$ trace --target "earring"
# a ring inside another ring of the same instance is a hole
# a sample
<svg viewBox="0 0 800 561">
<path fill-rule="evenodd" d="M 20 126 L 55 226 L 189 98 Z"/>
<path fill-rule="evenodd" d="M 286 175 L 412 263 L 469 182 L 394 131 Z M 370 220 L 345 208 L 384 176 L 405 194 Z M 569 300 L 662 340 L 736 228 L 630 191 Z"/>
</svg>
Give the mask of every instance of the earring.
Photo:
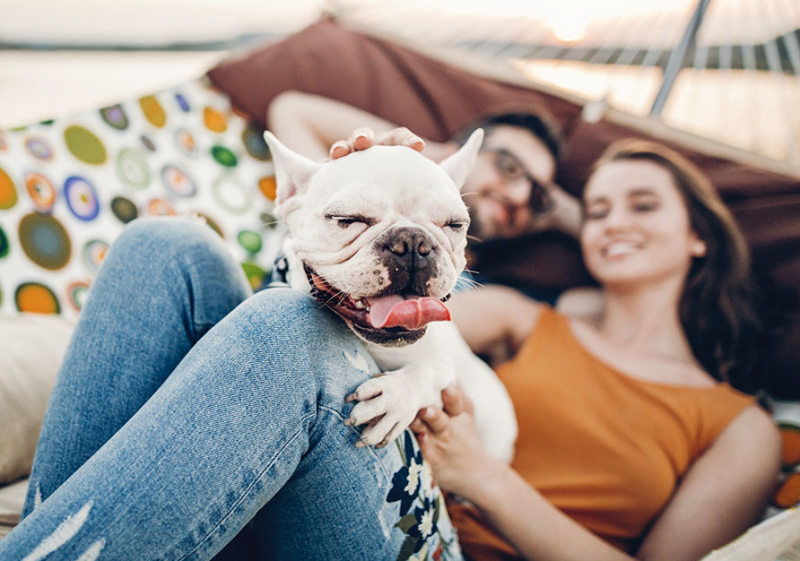
<svg viewBox="0 0 800 561">
<path fill-rule="evenodd" d="M 702 240 L 698 240 L 691 246 L 692 255 L 696 257 L 702 257 L 706 255 L 706 249 L 707 251 L 706 244 Z"/>
</svg>

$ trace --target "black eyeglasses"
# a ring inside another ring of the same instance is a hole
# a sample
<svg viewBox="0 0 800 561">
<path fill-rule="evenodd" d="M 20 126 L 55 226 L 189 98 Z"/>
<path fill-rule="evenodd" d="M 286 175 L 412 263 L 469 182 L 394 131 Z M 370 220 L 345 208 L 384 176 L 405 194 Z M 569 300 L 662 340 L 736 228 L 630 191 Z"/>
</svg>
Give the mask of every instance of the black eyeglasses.
<svg viewBox="0 0 800 561">
<path fill-rule="evenodd" d="M 503 148 L 496 149 L 484 149 L 484 151 L 494 155 L 494 165 L 498 172 L 509 184 L 519 181 L 526 181 L 530 187 L 530 192 L 528 204 L 532 212 L 540 215 L 549 213 L 553 208 L 554 204 L 548 188 L 531 175 L 520 160 L 514 154 Z"/>
</svg>

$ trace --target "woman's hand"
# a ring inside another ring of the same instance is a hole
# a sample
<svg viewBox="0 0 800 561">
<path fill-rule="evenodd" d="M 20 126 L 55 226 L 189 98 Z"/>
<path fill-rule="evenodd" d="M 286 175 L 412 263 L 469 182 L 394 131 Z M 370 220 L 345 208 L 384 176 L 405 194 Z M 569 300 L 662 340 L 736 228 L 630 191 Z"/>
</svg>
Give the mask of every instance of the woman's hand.
<svg viewBox="0 0 800 561">
<path fill-rule="evenodd" d="M 493 526 L 527 559 L 545 559 L 557 561 L 580 559 L 591 559 L 595 561 L 634 561 L 630 557 L 606 543 L 553 506 L 506 464 L 490 456 L 483 447 L 478 437 L 472 413 L 472 405 L 458 386 L 442 392 L 444 410 L 431 407 L 424 408 L 410 426 L 417 436 L 425 461 L 431 466 L 436 481 L 442 490 L 457 494 L 473 503 Z"/>
<path fill-rule="evenodd" d="M 489 477 L 500 462 L 489 455 L 480 441 L 472 412 L 472 404 L 457 384 L 442 391 L 444 410 L 436 407 L 423 408 L 409 427 L 414 431 L 426 462 L 431 466 L 437 483 L 445 491 L 455 493 L 467 499 L 471 497 L 485 480 Z"/>
</svg>

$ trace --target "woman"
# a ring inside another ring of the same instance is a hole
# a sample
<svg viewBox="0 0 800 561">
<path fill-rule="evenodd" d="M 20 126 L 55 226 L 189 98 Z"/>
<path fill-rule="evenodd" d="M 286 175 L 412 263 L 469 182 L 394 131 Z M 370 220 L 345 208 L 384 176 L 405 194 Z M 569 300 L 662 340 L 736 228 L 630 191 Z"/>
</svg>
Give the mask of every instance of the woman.
<svg viewBox="0 0 800 561">
<path fill-rule="evenodd" d="M 604 305 L 596 317 L 568 318 L 511 290 L 495 287 L 476 290 L 452 305 L 452 314 L 474 352 L 481 352 L 500 340 L 511 340 L 520 352 L 499 370 L 515 404 L 520 426 L 516 457 L 509 467 L 485 454 L 469 414 L 451 416 L 430 407 L 413 423 L 423 452 L 441 488 L 469 501 L 474 507 L 450 501 L 450 511 L 466 554 L 475 559 L 631 559 L 695 560 L 737 536 L 760 516 L 779 469 L 780 440 L 772 421 L 752 399 L 730 388 L 724 381 L 751 388 L 752 338 L 757 329 L 750 290 L 748 254 L 740 231 L 712 187 L 694 167 L 674 153 L 652 143 L 629 141 L 612 146 L 596 164 L 585 188 L 580 240 L 586 265 L 604 289 Z"/>
</svg>

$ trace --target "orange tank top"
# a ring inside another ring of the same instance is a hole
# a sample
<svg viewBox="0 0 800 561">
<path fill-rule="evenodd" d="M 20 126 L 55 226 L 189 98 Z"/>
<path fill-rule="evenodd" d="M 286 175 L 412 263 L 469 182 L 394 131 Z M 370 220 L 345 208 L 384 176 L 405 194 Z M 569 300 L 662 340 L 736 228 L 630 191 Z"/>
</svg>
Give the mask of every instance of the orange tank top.
<svg viewBox="0 0 800 561">
<path fill-rule="evenodd" d="M 618 548 L 632 553 L 645 531 L 671 497 L 679 479 L 725 427 L 755 399 L 722 383 L 712 387 L 682 387 L 636 379 L 604 364 L 582 347 L 573 335 L 568 319 L 545 307 L 536 326 L 514 359 L 497 369 L 514 403 L 520 429 L 512 467 L 550 502 L 585 527 Z M 452 501 L 447 505 L 466 554 L 474 560 L 519 559 L 517 552 L 499 537 L 474 509 Z"/>
</svg>

